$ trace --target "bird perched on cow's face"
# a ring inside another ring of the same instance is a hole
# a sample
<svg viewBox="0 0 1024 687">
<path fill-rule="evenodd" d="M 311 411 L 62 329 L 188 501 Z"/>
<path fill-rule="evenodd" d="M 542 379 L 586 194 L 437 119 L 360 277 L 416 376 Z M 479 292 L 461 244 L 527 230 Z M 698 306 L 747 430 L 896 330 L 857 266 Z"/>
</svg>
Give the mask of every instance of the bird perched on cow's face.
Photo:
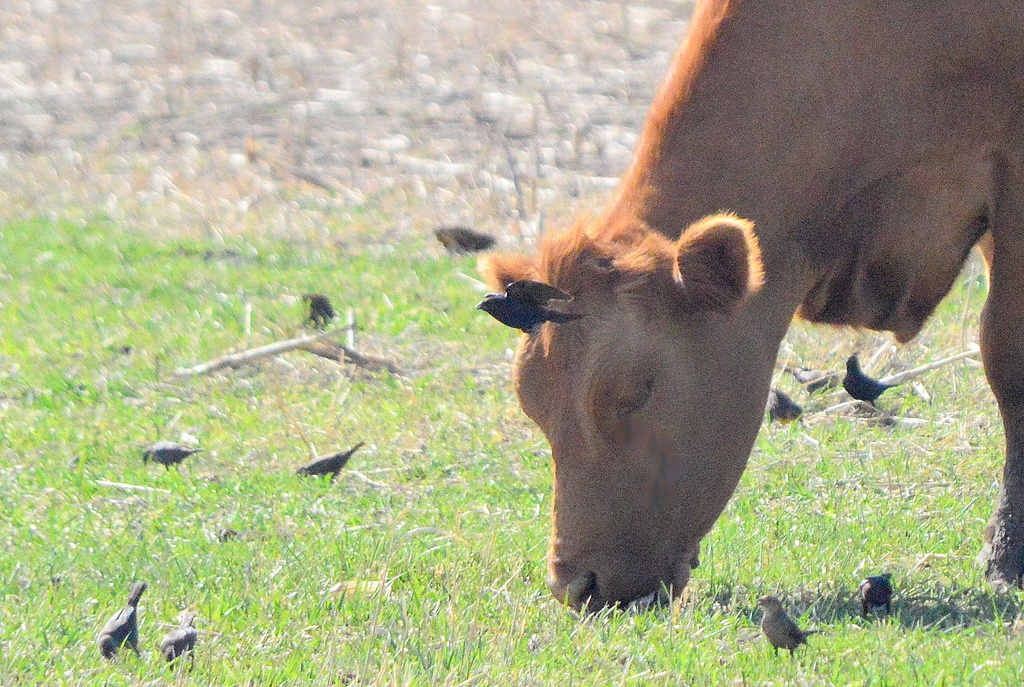
<svg viewBox="0 0 1024 687">
<path fill-rule="evenodd" d="M 802 407 L 795 402 L 787 393 L 773 387 L 769 392 L 766 408 L 770 421 L 778 421 L 784 423 L 789 423 L 799 418 L 802 413 Z"/>
<path fill-rule="evenodd" d="M 891 574 L 885 574 L 868 577 L 862 583 L 859 589 L 859 596 L 861 603 L 863 617 L 867 618 L 871 609 L 884 606 L 887 614 L 891 614 L 891 601 L 893 590 L 891 582 Z"/>
<path fill-rule="evenodd" d="M 320 330 L 324 329 L 329 321 L 335 319 L 336 314 L 327 296 L 320 294 L 304 294 L 302 300 L 308 304 L 308 311 L 307 318 L 314 328 Z"/>
<path fill-rule="evenodd" d="M 194 662 L 194 656 L 193 652 L 196 644 L 198 633 L 192 625 L 196 615 L 188 610 L 179 615 L 180 623 L 179 627 L 165 635 L 160 644 L 160 651 L 166 661 L 171 662 L 188 652 Z"/>
<path fill-rule="evenodd" d="M 794 377 L 803 387 L 809 393 L 815 393 L 819 391 L 825 391 L 837 388 L 841 380 L 837 372 L 825 372 L 813 369 L 801 367 L 786 363 L 783 369 Z"/>
<path fill-rule="evenodd" d="M 109 660 L 115 658 L 120 648 L 126 644 L 139 656 L 138 639 L 137 608 L 141 596 L 148 586 L 145 582 L 135 581 L 131 587 L 126 606 L 114 614 L 101 629 L 97 640 L 102 656 Z"/>
<path fill-rule="evenodd" d="M 845 390 L 855 399 L 873 404 L 876 399 L 885 391 L 895 385 L 887 385 L 864 374 L 860 366 L 858 356 L 854 354 L 848 358 L 846 365 L 847 371 L 842 383 Z"/>
<path fill-rule="evenodd" d="M 347 463 L 352 456 L 358 449 L 364 445 L 364 442 L 360 442 L 346 451 L 336 453 L 323 457 L 317 459 L 297 469 L 296 474 L 312 476 L 317 476 L 330 475 L 330 480 L 332 483 L 340 471 Z"/>
<path fill-rule="evenodd" d="M 463 226 L 441 226 L 434 231 L 435 236 L 450 253 L 459 254 L 483 251 L 492 248 L 496 240 L 491 236 Z"/>
<path fill-rule="evenodd" d="M 580 318 L 583 314 L 562 312 L 548 307 L 548 303 L 553 300 L 567 302 L 572 300 L 572 296 L 548 284 L 529 280 L 522 280 L 507 284 L 505 294 L 489 294 L 475 307 L 486 312 L 503 324 L 527 333 L 534 333 L 544 322 L 565 323 Z"/>
<path fill-rule="evenodd" d="M 792 656 L 795 650 L 799 645 L 808 643 L 806 638 L 819 630 L 803 631 L 786 614 L 779 599 L 770 595 L 759 598 L 757 602 L 764 612 L 761 622 L 761 628 L 766 637 L 773 647 L 776 656 L 779 648 L 788 649 Z"/>
<path fill-rule="evenodd" d="M 147 447 L 143 453 L 143 459 L 144 463 L 151 460 L 162 465 L 167 469 L 172 465 L 178 465 L 190 456 L 203 450 L 199 448 L 188 447 L 175 442 L 165 441 L 158 441 Z"/>
</svg>

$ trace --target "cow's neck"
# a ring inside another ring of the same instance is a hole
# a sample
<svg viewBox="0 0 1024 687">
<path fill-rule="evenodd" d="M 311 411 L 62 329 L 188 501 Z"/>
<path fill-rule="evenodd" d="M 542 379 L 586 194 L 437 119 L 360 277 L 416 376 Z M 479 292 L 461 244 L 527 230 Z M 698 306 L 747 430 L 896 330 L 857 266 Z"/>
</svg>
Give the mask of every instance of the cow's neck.
<svg viewBox="0 0 1024 687">
<path fill-rule="evenodd" d="M 633 216 L 667 237 L 676 238 L 688 224 L 706 215 L 727 209 L 755 222 L 769 261 L 776 241 L 815 213 L 827 214 L 830 209 L 810 207 L 810 198 L 825 198 L 828 184 L 834 183 L 839 165 L 856 164 L 843 159 L 840 146 L 849 138 L 851 120 L 846 109 L 822 95 L 820 65 L 841 60 L 842 41 L 818 34 L 811 42 L 801 29 L 811 15 L 789 0 L 712 0 L 701 4 L 688 35 L 654 101 L 632 163 L 606 213 L 613 225 Z"/>
<path fill-rule="evenodd" d="M 825 217 L 833 208 L 812 207 L 810 199 L 824 197 L 842 157 L 839 147 L 848 134 L 849 122 L 832 115 L 834 104 L 817 101 L 811 88 L 822 60 L 836 60 L 834 55 L 818 56 L 818 50 L 836 50 L 825 35 L 815 37 L 821 42 L 808 46 L 798 27 L 806 18 L 790 7 L 802 4 L 772 0 L 742 0 L 744 11 L 731 13 L 729 0 L 712 0 L 701 4 L 690 31 L 654 101 L 631 164 L 605 213 L 606 227 L 627 226 L 634 217 L 653 230 L 674 239 L 694 220 L 726 209 L 755 222 L 772 293 L 771 316 L 780 337 L 811 283 L 790 234 L 817 214 Z M 786 284 L 772 278 L 785 274 Z"/>
</svg>

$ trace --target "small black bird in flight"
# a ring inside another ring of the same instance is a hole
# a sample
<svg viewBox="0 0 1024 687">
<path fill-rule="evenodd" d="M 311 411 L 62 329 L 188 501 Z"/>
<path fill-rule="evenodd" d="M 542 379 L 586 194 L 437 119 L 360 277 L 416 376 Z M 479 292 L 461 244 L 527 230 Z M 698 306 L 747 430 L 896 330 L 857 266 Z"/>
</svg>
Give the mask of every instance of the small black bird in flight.
<svg viewBox="0 0 1024 687">
<path fill-rule="evenodd" d="M 849 357 L 846 364 L 847 372 L 842 382 L 845 390 L 855 399 L 873 404 L 876 399 L 885 391 L 895 385 L 888 385 L 865 375 L 861 369 L 857 355 L 855 354 Z"/>
<path fill-rule="evenodd" d="M 794 377 L 804 388 L 809 393 L 815 393 L 819 391 L 826 391 L 838 387 L 840 380 L 838 373 L 834 372 L 825 372 L 818 370 L 795 366 L 786 362 L 783 369 Z"/>
<path fill-rule="evenodd" d="M 165 441 L 158 441 L 147 447 L 143 454 L 143 459 L 144 463 L 151 460 L 162 465 L 168 470 L 171 465 L 178 465 L 190 456 L 203 450 L 199 448 L 188 447 L 175 442 Z"/>
<path fill-rule="evenodd" d="M 893 591 L 890 573 L 865 578 L 859 589 L 859 595 L 861 603 L 863 616 L 867 618 L 871 608 L 884 606 L 887 613 L 891 615 L 891 599 Z"/>
<path fill-rule="evenodd" d="M 546 306 L 551 300 L 572 301 L 572 296 L 548 284 L 527 280 L 522 280 L 507 284 L 505 294 L 489 294 L 475 307 L 486 312 L 503 324 L 520 330 L 527 333 L 534 333 L 543 322 L 566 323 L 582 317 L 582 314 L 561 312 Z"/>
<path fill-rule="evenodd" d="M 451 254 L 460 254 L 484 251 L 490 249 L 495 244 L 495 240 L 492 236 L 478 232 L 463 226 L 442 226 L 434 231 L 435 236 Z"/>
<path fill-rule="evenodd" d="M 131 587 L 126 606 L 113 615 L 102 628 L 98 637 L 98 643 L 102 656 L 109 660 L 113 660 L 122 646 L 126 644 L 139 656 L 138 640 L 137 607 L 141 596 L 148 586 L 145 582 L 135 581 Z"/>
<path fill-rule="evenodd" d="M 179 616 L 180 622 L 179 627 L 165 635 L 160 644 L 160 651 L 166 661 L 171 662 L 188 652 L 194 664 L 194 651 L 198 635 L 197 631 L 192 625 L 196 615 L 191 612 L 185 611 Z"/>
<path fill-rule="evenodd" d="M 784 423 L 789 423 L 799 418 L 802 413 L 802 407 L 795 402 L 788 394 L 776 388 L 772 388 L 769 393 L 766 408 L 769 417 L 769 421 L 778 421 Z"/>
<path fill-rule="evenodd" d="M 320 294 L 305 294 L 302 298 L 303 302 L 308 302 L 308 313 L 307 318 L 315 329 L 321 330 L 325 328 L 328 322 L 336 318 L 336 314 L 327 296 Z"/>
<path fill-rule="evenodd" d="M 297 469 L 295 474 L 313 476 L 317 476 L 330 475 L 330 481 L 333 482 L 338 474 L 357 450 L 364 445 L 364 442 L 360 442 L 348 450 L 332 454 L 315 460 Z"/>
</svg>

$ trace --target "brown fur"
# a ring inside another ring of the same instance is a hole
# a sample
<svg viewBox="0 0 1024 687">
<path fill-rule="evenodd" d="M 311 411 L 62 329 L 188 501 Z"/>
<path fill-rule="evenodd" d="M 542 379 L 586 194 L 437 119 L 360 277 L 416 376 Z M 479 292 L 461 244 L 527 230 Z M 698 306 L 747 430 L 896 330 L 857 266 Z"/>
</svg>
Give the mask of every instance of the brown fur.
<svg viewBox="0 0 1024 687">
<path fill-rule="evenodd" d="M 704 0 L 651 108 L 633 160 L 603 212 L 543 241 L 536 256 L 493 256 L 481 263 L 482 273 L 499 288 L 519 278 L 546 281 L 574 296 L 570 309 L 586 316 L 521 339 L 513 377 L 521 404 L 552 444 L 555 490 L 549 585 L 556 596 L 577 607 L 626 602 L 668 585 L 677 594 L 689 580 L 689 562 L 736 487 L 760 424 L 779 343 L 795 313 L 814 321 L 891 330 L 901 342 L 914 337 L 953 282 L 972 246 L 981 239 L 992 281 L 982 327 L 983 358 L 1007 428 L 1007 462 L 988 549 L 989 577 L 998 583 L 1018 583 L 1024 570 L 1024 473 L 1024 268 L 1024 17 L 1018 4 L 999 0 L 890 1 Z"/>
</svg>

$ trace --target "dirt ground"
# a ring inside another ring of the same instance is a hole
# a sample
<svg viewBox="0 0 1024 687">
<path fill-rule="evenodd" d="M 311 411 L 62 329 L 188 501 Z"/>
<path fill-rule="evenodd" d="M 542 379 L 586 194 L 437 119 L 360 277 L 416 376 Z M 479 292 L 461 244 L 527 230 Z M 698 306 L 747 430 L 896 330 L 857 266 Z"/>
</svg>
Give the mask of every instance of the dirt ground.
<svg viewBox="0 0 1024 687">
<path fill-rule="evenodd" d="M 692 11 L 692 3 L 657 0 L 641 3 L 564 0 L 437 0 L 324 0 L 13 0 L 0 9 L 0 211 L 5 218 L 41 214 L 89 219 L 100 213 L 162 231 L 233 234 L 261 227 L 283 232 L 328 231 L 332 218 L 385 217 L 389 234 L 424 233 L 439 223 L 464 223 L 501 234 L 510 244 L 527 239 L 612 185 L 627 164 L 649 104 Z"/>
</svg>

